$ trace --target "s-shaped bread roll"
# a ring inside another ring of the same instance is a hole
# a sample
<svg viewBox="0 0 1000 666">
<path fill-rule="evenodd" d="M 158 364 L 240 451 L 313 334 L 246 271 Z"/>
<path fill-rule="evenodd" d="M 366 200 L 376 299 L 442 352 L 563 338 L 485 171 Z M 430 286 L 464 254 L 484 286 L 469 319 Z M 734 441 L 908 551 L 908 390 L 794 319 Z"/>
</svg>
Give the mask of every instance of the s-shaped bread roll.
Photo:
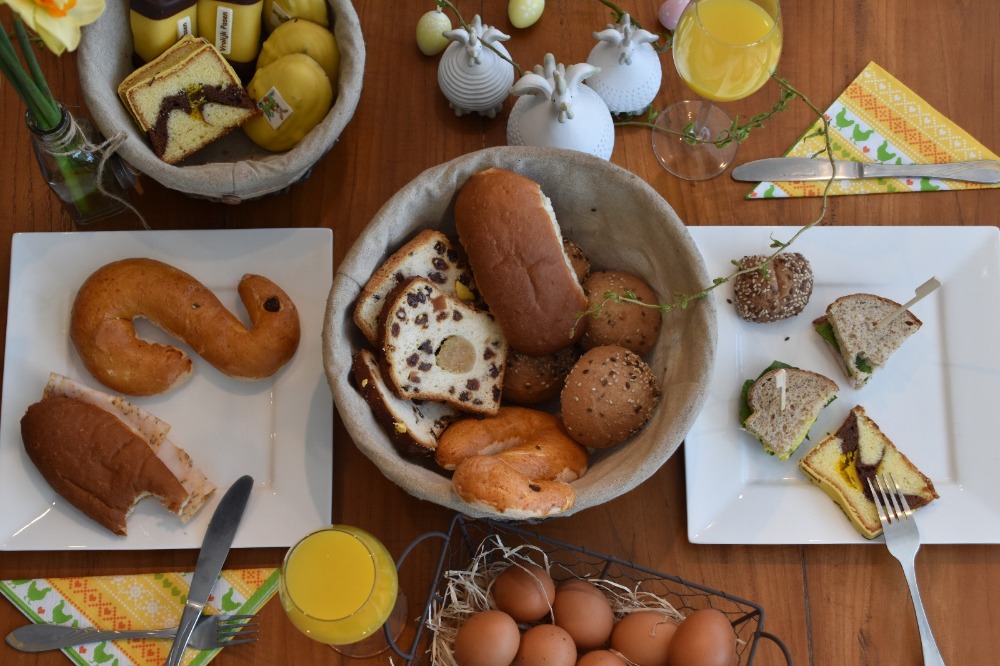
<svg viewBox="0 0 1000 666">
<path fill-rule="evenodd" d="M 469 504 L 500 513 L 506 518 L 517 520 L 547 517 L 565 511 L 575 503 L 575 492 L 570 483 L 583 475 L 588 467 L 588 455 L 586 449 L 571 439 L 556 416 L 535 409 L 503 406 L 495 416 L 462 419 L 450 425 L 439 438 L 435 459 L 444 469 L 454 469 L 452 481 L 457 494 Z"/>
<path fill-rule="evenodd" d="M 133 322 L 134 318 L 144 318 L 187 344 L 209 363 L 228 376 L 244 379 L 260 379 L 270 376 L 290 360 L 300 341 L 300 324 L 296 307 L 284 291 L 268 279 L 257 275 L 244 275 L 237 289 L 252 324 L 249 328 L 223 306 L 212 292 L 189 274 L 162 262 L 146 258 L 130 258 L 108 264 L 95 271 L 82 285 L 73 304 L 70 331 L 72 341 L 88 370 L 106 387 L 131 395 L 152 395 L 164 392 L 189 378 L 193 361 L 178 347 L 148 342 L 137 337 Z"/>
</svg>

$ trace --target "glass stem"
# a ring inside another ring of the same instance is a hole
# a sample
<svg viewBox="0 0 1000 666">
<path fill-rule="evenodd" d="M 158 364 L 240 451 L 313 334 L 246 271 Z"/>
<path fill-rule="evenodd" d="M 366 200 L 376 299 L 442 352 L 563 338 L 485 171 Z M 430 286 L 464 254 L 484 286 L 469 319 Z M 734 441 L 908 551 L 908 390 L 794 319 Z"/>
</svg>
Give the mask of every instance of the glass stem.
<svg viewBox="0 0 1000 666">
<path fill-rule="evenodd" d="M 707 126 L 709 116 L 713 108 L 714 103 L 709 100 L 701 99 L 697 116 L 694 123 L 695 138 L 704 141 L 710 141 L 712 138 L 711 133 Z"/>
</svg>

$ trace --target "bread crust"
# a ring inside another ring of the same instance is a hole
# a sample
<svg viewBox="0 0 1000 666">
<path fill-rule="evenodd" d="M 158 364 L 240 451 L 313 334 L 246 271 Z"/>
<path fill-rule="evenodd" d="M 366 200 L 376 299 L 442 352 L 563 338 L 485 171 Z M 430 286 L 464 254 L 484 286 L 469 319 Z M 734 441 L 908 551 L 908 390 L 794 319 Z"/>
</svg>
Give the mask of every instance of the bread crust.
<svg viewBox="0 0 1000 666">
<path fill-rule="evenodd" d="M 537 183 L 514 172 L 493 168 L 472 175 L 456 196 L 454 211 L 459 240 L 465 249 L 482 297 L 495 316 L 512 348 L 524 354 L 539 356 L 550 354 L 570 346 L 583 334 L 583 327 L 577 325 L 579 315 L 587 309 L 587 299 L 564 249 L 560 229 L 546 197 Z"/>
<path fill-rule="evenodd" d="M 144 318 L 187 344 L 213 366 L 228 376 L 254 380 L 271 376 L 291 359 L 301 338 L 298 311 L 290 298 L 278 285 L 259 275 L 244 275 L 237 287 L 252 324 L 249 328 L 225 308 L 211 291 L 192 276 L 170 265 L 149 258 L 130 258 L 107 264 L 93 273 L 79 289 L 72 308 L 70 336 L 85 366 L 98 381 L 116 391 L 132 395 L 153 395 L 167 391 L 188 379 L 193 371 L 192 361 L 185 352 L 174 346 L 148 343 L 137 336 L 133 322 L 135 318 Z"/>
<path fill-rule="evenodd" d="M 54 490 L 89 517 L 118 535 L 126 535 L 126 520 L 136 502 L 147 495 L 155 495 L 172 512 L 180 514 L 189 495 L 180 482 L 156 456 L 148 444 L 113 414 L 83 400 L 53 395 L 31 405 L 21 419 L 21 430 L 25 451 L 44 478 Z"/>
</svg>

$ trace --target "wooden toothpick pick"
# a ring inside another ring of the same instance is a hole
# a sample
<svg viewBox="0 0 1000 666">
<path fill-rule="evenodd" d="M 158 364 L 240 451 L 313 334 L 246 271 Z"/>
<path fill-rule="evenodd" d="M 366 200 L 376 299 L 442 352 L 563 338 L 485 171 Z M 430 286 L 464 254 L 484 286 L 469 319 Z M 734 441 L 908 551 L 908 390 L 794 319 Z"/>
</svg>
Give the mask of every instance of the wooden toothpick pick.
<svg viewBox="0 0 1000 666">
<path fill-rule="evenodd" d="M 775 374 L 776 386 L 780 392 L 780 410 L 784 411 L 786 407 L 786 396 L 787 374 L 786 370 L 782 368 Z"/>
<path fill-rule="evenodd" d="M 906 303 L 893 312 L 888 315 L 878 322 L 874 328 L 881 329 L 920 300 L 928 295 L 938 288 L 941 283 L 936 277 L 932 277 L 915 290 L 915 296 Z"/>
</svg>

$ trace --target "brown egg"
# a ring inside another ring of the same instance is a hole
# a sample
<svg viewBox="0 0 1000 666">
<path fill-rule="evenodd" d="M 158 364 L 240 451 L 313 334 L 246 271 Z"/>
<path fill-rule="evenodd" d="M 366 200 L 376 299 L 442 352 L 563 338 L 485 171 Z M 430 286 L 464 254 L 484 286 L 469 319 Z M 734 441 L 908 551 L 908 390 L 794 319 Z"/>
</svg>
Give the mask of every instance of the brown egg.
<svg viewBox="0 0 1000 666">
<path fill-rule="evenodd" d="M 671 642 L 668 653 L 670 666 L 733 666 L 737 663 L 736 642 L 736 635 L 727 616 L 719 610 L 709 608 L 698 610 L 689 615 L 678 627 Z"/>
<path fill-rule="evenodd" d="M 622 654 L 625 658 L 639 666 L 666 666 L 669 647 L 678 625 L 670 616 L 663 612 L 655 610 L 641 610 L 626 615 L 615 624 L 610 641 L 611 648 Z"/>
<path fill-rule="evenodd" d="M 549 613 L 555 597 L 555 584 L 546 570 L 536 565 L 518 563 L 510 566 L 498 575 L 493 584 L 492 592 L 497 608 L 507 613 L 519 623 L 526 623 L 538 621 Z"/>
<path fill-rule="evenodd" d="M 613 611 L 610 603 L 604 593 L 597 587 L 585 580 L 572 578 L 562 582 L 557 589 L 553 606 L 554 624 L 563 628 L 569 633 L 580 650 L 589 650 L 603 646 L 609 639 L 614 623 Z"/>
<path fill-rule="evenodd" d="M 533 627 L 524 633 L 521 639 L 519 648 L 511 666 L 574 666 L 576 662 L 577 651 L 572 638 L 565 630 L 557 626 L 549 624 L 541 624 Z"/>
<path fill-rule="evenodd" d="M 509 666 L 517 653 L 520 641 L 520 631 L 514 620 L 507 614 L 498 610 L 488 610 L 471 615 L 458 630 L 453 647 L 453 656 L 458 666 Z"/>
<path fill-rule="evenodd" d="M 577 660 L 576 666 L 628 666 L 626 661 L 616 654 L 608 650 L 596 650 L 587 653 Z"/>
</svg>

